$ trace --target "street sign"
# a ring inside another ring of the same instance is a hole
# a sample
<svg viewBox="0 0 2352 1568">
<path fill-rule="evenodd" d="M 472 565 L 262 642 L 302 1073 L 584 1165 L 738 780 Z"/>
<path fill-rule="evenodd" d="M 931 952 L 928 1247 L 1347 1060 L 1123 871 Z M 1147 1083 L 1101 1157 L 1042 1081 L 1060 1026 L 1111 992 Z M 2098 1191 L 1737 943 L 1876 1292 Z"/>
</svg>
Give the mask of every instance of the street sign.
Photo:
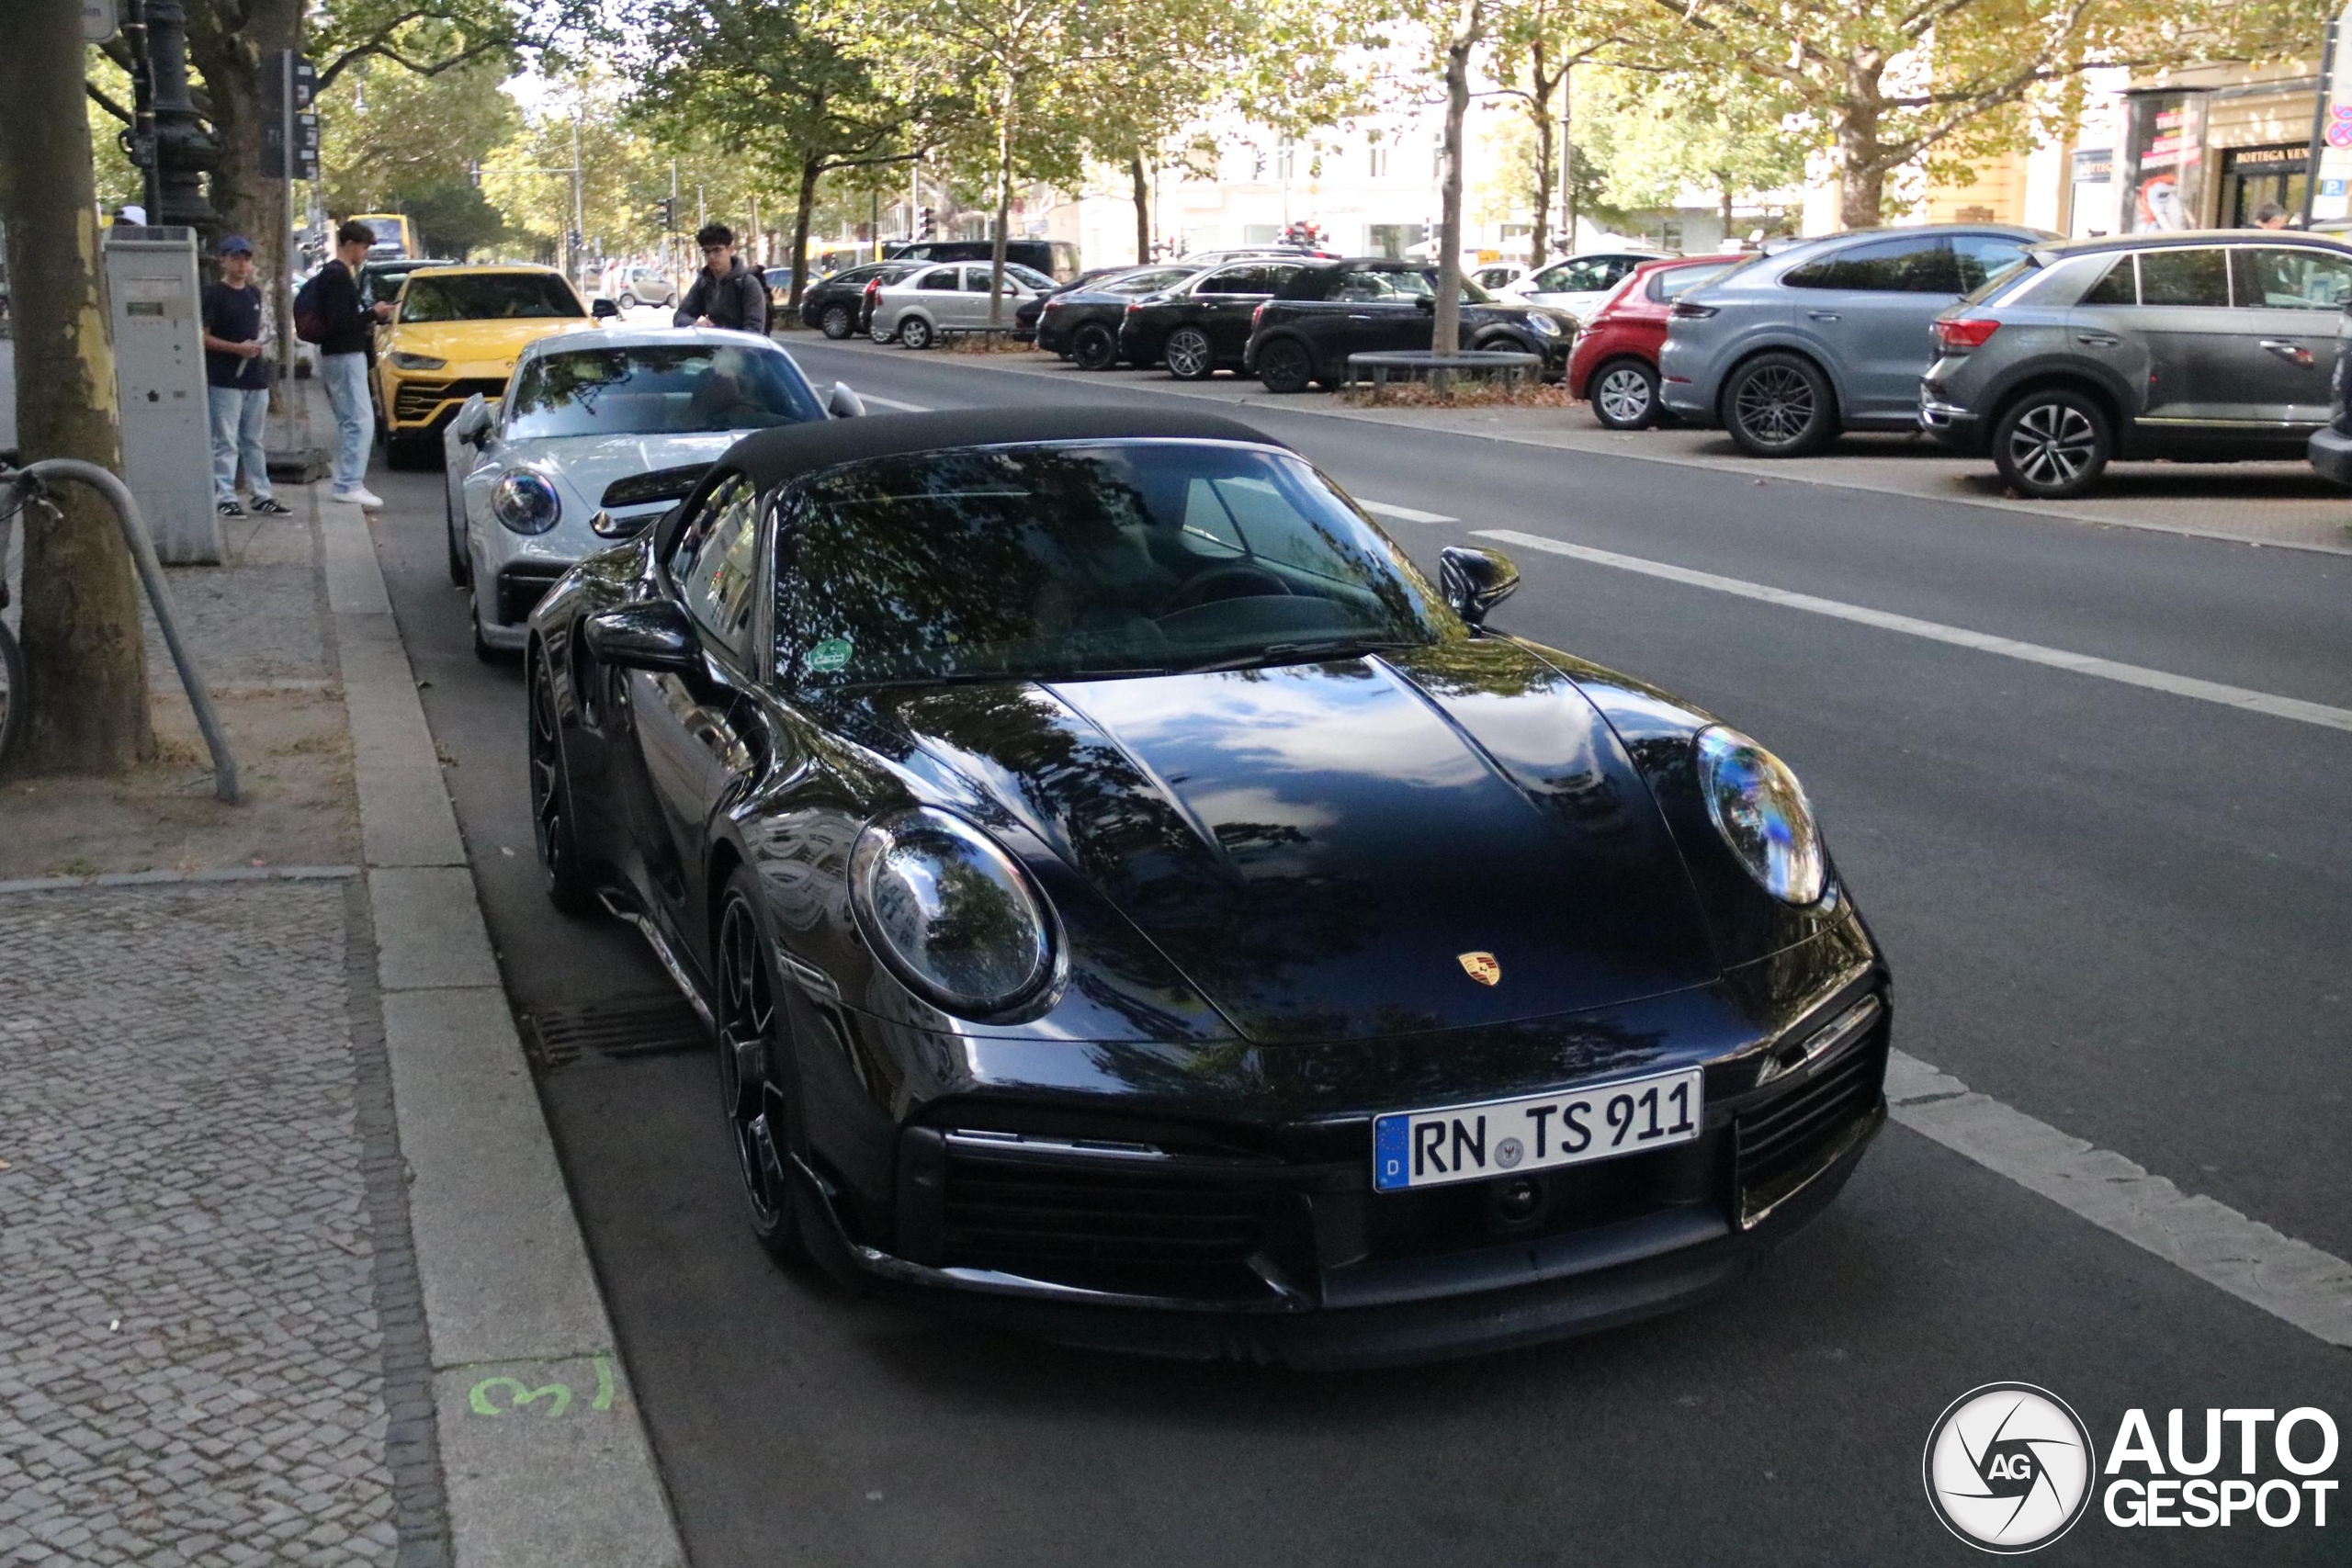
<svg viewBox="0 0 2352 1568">
<path fill-rule="evenodd" d="M 112 38 L 119 29 L 119 0 L 80 0 L 83 34 L 86 42 L 102 43 Z"/>
<path fill-rule="evenodd" d="M 290 173 L 287 167 L 284 153 L 284 130 L 278 123 L 265 123 L 261 128 L 261 162 L 264 177 L 280 180 L 290 178 L 312 180 L 319 178 L 319 123 L 316 112 L 305 111 L 294 116 L 295 160 Z"/>
</svg>

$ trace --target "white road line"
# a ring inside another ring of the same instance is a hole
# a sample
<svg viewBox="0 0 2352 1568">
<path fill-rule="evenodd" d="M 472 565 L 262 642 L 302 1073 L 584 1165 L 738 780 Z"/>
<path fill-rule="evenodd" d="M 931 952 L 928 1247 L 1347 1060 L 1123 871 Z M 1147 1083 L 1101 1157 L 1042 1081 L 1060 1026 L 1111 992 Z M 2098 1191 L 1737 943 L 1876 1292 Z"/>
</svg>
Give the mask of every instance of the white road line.
<svg viewBox="0 0 2352 1568">
<path fill-rule="evenodd" d="M 1897 1051 L 1891 1053 L 1886 1087 L 1894 1120 L 2246 1303 L 2337 1347 L 2352 1347 L 2352 1265 L 2210 1199 L 2188 1194 L 2118 1153 L 2094 1147 Z"/>
<path fill-rule="evenodd" d="M 1434 525 L 1457 524 L 1462 520 L 1458 518 L 1402 506 L 1358 498 L 1358 503 L 1364 510 L 1376 515 L 1419 524 Z"/>
<path fill-rule="evenodd" d="M 2337 730 L 2352 731 L 2352 709 L 2274 694 L 2022 641 L 1508 529 L 1479 530 L 1476 536 L 1577 558 L 1620 570 L 2135 686 Z"/>
<path fill-rule="evenodd" d="M 862 391 L 858 394 L 862 401 L 902 412 L 934 412 L 931 406 L 883 397 L 874 393 Z"/>
</svg>

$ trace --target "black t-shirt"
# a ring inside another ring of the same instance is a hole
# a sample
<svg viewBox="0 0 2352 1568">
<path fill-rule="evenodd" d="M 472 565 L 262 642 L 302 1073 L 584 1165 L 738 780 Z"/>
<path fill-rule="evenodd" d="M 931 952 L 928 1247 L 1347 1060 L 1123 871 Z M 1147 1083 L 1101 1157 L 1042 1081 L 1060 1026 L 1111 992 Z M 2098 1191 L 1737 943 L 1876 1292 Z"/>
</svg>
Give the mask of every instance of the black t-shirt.
<svg viewBox="0 0 2352 1568">
<path fill-rule="evenodd" d="M 261 336 L 262 299 L 258 288 L 250 284 L 239 289 L 217 281 L 208 284 L 202 291 L 202 326 L 205 333 L 226 342 L 242 343 L 257 341 Z M 207 382 L 212 386 L 250 389 L 266 389 L 269 383 L 266 355 L 251 358 L 207 350 L 206 358 Z"/>
</svg>

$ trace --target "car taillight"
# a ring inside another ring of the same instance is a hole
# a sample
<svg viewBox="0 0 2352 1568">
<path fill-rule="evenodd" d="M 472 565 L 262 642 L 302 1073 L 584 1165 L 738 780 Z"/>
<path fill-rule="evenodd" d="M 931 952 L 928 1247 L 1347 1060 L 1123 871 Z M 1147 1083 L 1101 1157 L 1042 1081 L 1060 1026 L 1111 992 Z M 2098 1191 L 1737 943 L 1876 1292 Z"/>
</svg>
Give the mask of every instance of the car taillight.
<svg viewBox="0 0 2352 1568">
<path fill-rule="evenodd" d="M 1710 318 L 1718 313 L 1718 308 L 1686 299 L 1676 301 L 1669 313 L 1674 319 L 1699 320 Z"/>
<path fill-rule="evenodd" d="M 1996 319 L 1938 320 L 1931 323 L 1931 333 L 1939 346 L 1947 350 L 1967 351 L 1983 345 L 1997 331 L 2000 324 Z"/>
<path fill-rule="evenodd" d="M 1142 308 L 1141 301 L 1129 301 L 1125 308 L 1125 314 L 1131 315 L 1138 313 Z"/>
<path fill-rule="evenodd" d="M 1253 309 L 1250 323 L 1253 333 L 1262 321 L 1263 314 L 1267 307 L 1267 302 L 1261 302 Z"/>
</svg>

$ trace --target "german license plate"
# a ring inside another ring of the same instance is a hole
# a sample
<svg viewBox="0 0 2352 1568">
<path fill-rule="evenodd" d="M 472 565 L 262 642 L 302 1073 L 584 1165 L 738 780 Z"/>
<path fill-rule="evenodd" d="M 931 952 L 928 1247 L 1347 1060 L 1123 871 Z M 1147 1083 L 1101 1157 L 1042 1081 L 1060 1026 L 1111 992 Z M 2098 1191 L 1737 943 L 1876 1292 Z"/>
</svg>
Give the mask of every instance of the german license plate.
<svg viewBox="0 0 2352 1568">
<path fill-rule="evenodd" d="M 1702 1072 L 1696 1067 L 1558 1093 L 1449 1108 L 1380 1114 L 1374 1121 L 1374 1187 L 1384 1191 L 1429 1187 L 1598 1161 L 1697 1139 L 1702 1121 Z"/>
</svg>

